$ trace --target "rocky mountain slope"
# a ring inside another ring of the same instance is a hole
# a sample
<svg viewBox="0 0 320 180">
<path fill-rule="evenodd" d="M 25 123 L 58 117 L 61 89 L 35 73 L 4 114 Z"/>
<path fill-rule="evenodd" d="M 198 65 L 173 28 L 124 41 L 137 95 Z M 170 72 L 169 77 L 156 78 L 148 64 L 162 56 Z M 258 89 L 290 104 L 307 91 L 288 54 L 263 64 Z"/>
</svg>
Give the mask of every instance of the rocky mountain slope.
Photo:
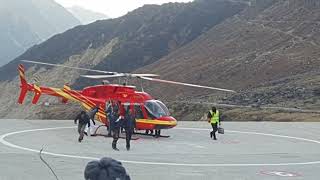
<svg viewBox="0 0 320 180">
<path fill-rule="evenodd" d="M 171 52 L 193 40 L 204 32 L 225 19 L 243 10 L 246 6 L 241 3 L 234 3 L 215 0 L 200 0 L 199 2 L 189 3 L 171 3 L 160 6 L 156 5 L 147 5 L 132 12 L 120 18 L 95 22 L 89 25 L 77 27 L 66 32 L 55 36 L 51 38 L 47 41 L 30 49 L 4 67 L 0 69 L 0 80 L 9 80 L 17 75 L 14 71 L 19 63 L 19 59 L 39 60 L 46 62 L 62 63 L 67 61 L 70 56 L 83 53 L 88 49 L 96 49 L 108 43 L 114 38 L 118 38 L 119 41 L 110 56 L 105 57 L 96 68 L 105 69 L 122 72 L 128 72 L 152 63 Z"/>
<path fill-rule="evenodd" d="M 85 9 L 79 6 L 73 6 L 69 8 L 68 7 L 68 11 L 72 13 L 77 19 L 79 19 L 82 24 L 88 24 L 93 22 L 97 20 L 109 19 L 109 17 L 104 14 L 100 13 L 94 12 L 90 10 Z"/>
<path fill-rule="evenodd" d="M 39 43 L 47 39 L 54 34 L 60 33 L 70 28 L 80 24 L 80 22 L 61 6 L 52 0 L 0 0 L 0 42 L 1 40 L 0 48 L 0 67 L 12 60 L 32 46 L 37 43 Z"/>
<path fill-rule="evenodd" d="M 149 70 L 153 73 L 162 74 L 161 78 L 166 79 L 233 89 L 239 92 L 235 94 L 230 94 L 180 87 L 149 83 L 149 90 L 152 94 L 168 101 L 175 99 L 192 102 L 201 100 L 248 106 L 252 106 L 251 110 L 233 109 L 232 116 L 237 116 L 247 120 L 268 120 L 272 118 L 262 118 L 273 112 L 264 111 L 257 109 L 261 106 L 293 107 L 299 109 L 320 109 L 319 97 L 320 73 L 319 67 L 320 63 L 320 28 L 320 5 L 309 1 L 287 1 L 265 0 L 251 5 L 248 9 L 214 27 L 192 42 L 147 67 L 142 67 L 143 71 Z M 291 112 L 278 116 L 274 112 L 273 119 L 293 120 Z M 302 120 L 319 119 L 319 115 L 308 117 L 299 113 L 294 115 Z"/>
<path fill-rule="evenodd" d="M 266 104 L 271 104 L 302 99 L 309 101 L 314 96 L 318 94 L 319 89 L 320 41 L 319 37 L 320 15 L 320 6 L 312 6 L 297 1 L 295 5 L 290 1 L 269 1 L 270 3 L 262 6 L 258 4 L 253 6 L 233 17 L 214 27 L 192 42 L 154 63 L 146 67 L 142 68 L 143 71 L 150 70 L 150 72 L 161 74 L 164 79 L 188 82 L 221 87 L 233 89 L 240 92 L 238 95 L 230 95 L 229 102 L 247 104 L 256 101 Z M 197 97 L 206 93 L 210 96 L 221 95 L 218 93 L 212 94 L 212 92 L 206 91 L 204 92 L 197 89 L 183 88 L 184 90 L 178 92 L 177 97 Z M 159 85 L 154 85 L 157 87 L 149 88 L 161 97 L 165 97 L 172 92 L 177 92 L 176 86 L 166 86 L 166 92 L 161 91 Z"/>
<path fill-rule="evenodd" d="M 320 119 L 318 110 L 320 106 L 319 95 L 320 76 L 319 63 L 320 47 L 319 30 L 320 6 L 304 0 L 267 0 L 245 1 L 198 0 L 193 3 L 185 4 L 170 3 L 162 6 L 149 5 L 136 10 L 121 18 L 96 22 L 86 26 L 81 26 L 54 37 L 40 45 L 30 49 L 24 54 L 8 65 L 0 69 L 0 73 L 2 81 L 1 91 L 5 92 L 0 98 L 4 105 L 0 110 L 0 114 L 7 117 L 19 117 L 38 118 L 41 113 L 39 106 L 28 107 L 28 106 L 19 107 L 12 101 L 12 97 L 17 97 L 18 83 L 15 70 L 20 59 L 28 59 L 54 63 L 62 63 L 67 65 L 123 72 L 150 72 L 160 74 L 161 78 L 165 79 L 212 86 L 233 89 L 239 93 L 233 94 L 169 85 L 163 85 L 150 82 L 145 82 L 145 90 L 155 97 L 165 100 L 176 117 L 182 120 L 199 120 L 213 102 L 228 104 L 234 104 L 238 106 L 219 106 L 223 111 L 225 119 L 238 121 L 251 120 L 299 121 L 297 120 L 315 121 Z M 28 71 L 29 77 L 35 74 L 43 77 L 42 84 L 60 86 L 67 82 L 78 88 L 95 82 L 78 78 L 80 73 L 86 72 L 72 71 L 59 68 L 41 67 L 28 65 Z M 68 116 L 72 110 L 60 111 L 54 106 L 51 116 L 52 118 Z M 57 101 L 49 98 L 43 99 L 57 104 Z"/>
<path fill-rule="evenodd" d="M 192 3 L 169 3 L 161 6 L 155 5 L 147 5 L 132 12 L 120 18 L 100 21 L 84 26 L 80 26 L 72 29 L 62 34 L 57 35 L 51 38 L 47 41 L 30 49 L 16 59 L 0 69 L 0 76 L 4 93 L 1 97 L 1 101 L 6 102 L 0 113 L 6 117 L 23 117 L 36 118 L 39 116 L 35 112 L 41 108 L 34 106 L 28 110 L 29 107 L 22 108 L 16 105 L 15 100 L 11 97 L 17 97 L 18 93 L 18 82 L 16 69 L 20 59 L 38 60 L 43 62 L 60 63 L 75 66 L 125 72 L 129 72 L 154 62 L 195 39 L 204 32 L 228 18 L 242 11 L 247 5 L 243 3 L 213 0 L 199 0 Z M 93 80 L 89 82 L 78 78 L 80 72 L 72 71 L 58 68 L 42 67 L 30 65 L 26 65 L 30 79 L 35 76 L 43 77 L 40 83 L 43 85 L 61 86 L 66 82 L 70 83 L 74 88 L 80 88 L 88 84 L 94 84 Z M 45 97 L 42 101 L 48 100 Z M 52 100 L 54 104 L 57 101 Z"/>
</svg>

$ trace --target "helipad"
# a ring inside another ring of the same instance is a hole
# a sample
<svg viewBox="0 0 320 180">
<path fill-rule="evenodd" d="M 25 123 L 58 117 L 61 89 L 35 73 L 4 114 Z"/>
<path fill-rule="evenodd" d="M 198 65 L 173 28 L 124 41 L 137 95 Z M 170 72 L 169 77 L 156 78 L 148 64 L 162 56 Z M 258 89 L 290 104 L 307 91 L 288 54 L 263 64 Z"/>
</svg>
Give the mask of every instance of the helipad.
<svg viewBox="0 0 320 180">
<path fill-rule="evenodd" d="M 120 152 L 116 152 L 111 149 L 111 139 L 100 137 L 87 137 L 81 144 L 77 142 L 77 133 L 72 121 L 50 121 L 2 120 L 2 125 L 0 129 L 0 154 L 1 162 L 0 169 L 1 179 L 55 179 L 38 157 L 39 150 L 44 147 L 44 157 L 54 170 L 60 179 L 83 179 L 83 169 L 88 161 L 106 156 L 112 157 L 123 162 L 132 179 L 253 179 L 281 179 L 285 178 L 298 179 L 312 179 L 317 180 L 320 168 L 320 123 L 269 123 L 265 122 L 251 123 L 224 123 L 226 134 L 218 136 L 218 141 L 214 141 L 209 138 L 209 125 L 204 122 L 180 122 L 177 128 L 162 132 L 172 137 L 156 139 L 149 137 L 141 137 L 137 140 L 132 142 L 132 151 L 125 151 L 125 141 L 120 138 L 119 143 Z"/>
</svg>

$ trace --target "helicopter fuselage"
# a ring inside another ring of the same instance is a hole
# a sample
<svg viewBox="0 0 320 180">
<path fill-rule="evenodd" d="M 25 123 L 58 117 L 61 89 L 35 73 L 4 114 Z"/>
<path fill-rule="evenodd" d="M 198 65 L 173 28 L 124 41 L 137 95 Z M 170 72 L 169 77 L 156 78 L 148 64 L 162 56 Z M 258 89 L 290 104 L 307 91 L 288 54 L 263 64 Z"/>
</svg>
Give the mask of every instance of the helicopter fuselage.
<svg viewBox="0 0 320 180">
<path fill-rule="evenodd" d="M 108 102 L 112 101 L 120 102 L 122 107 L 120 113 L 121 115 L 125 115 L 123 109 L 128 107 L 132 109 L 135 114 L 136 120 L 136 129 L 139 130 L 167 129 L 175 127 L 177 123 L 176 119 L 170 116 L 168 109 L 162 102 L 151 97 L 148 93 L 136 91 L 135 86 L 129 86 L 114 84 L 90 86 L 85 88 L 81 91 L 73 90 L 67 85 L 60 89 L 60 88 L 45 87 L 27 83 L 24 72 L 24 68 L 21 64 L 18 69 L 19 69 L 21 84 L 20 86 L 21 90 L 18 103 L 22 104 L 28 91 L 34 92 L 34 96 L 32 101 L 33 105 L 37 103 L 41 95 L 45 94 L 52 96 L 61 97 L 63 103 L 67 103 L 69 101 L 75 101 L 79 103 L 88 111 L 98 105 L 99 110 L 96 116 L 99 121 L 108 126 L 109 126 L 109 121 L 105 112 Z"/>
</svg>

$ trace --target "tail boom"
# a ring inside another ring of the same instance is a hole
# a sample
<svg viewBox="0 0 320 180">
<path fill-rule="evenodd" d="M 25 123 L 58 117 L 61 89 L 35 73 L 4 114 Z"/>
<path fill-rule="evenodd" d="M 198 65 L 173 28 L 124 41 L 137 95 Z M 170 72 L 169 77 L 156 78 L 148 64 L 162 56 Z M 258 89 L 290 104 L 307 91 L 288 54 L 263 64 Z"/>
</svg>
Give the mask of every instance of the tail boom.
<svg viewBox="0 0 320 180">
<path fill-rule="evenodd" d="M 63 92 L 63 90 L 55 88 L 45 87 L 41 87 L 35 84 L 28 84 L 25 74 L 25 69 L 23 65 L 21 63 L 18 68 L 20 80 L 20 89 L 21 87 L 20 94 L 18 99 L 18 103 L 21 104 L 23 103 L 25 98 L 28 91 L 34 92 L 34 95 L 32 100 L 32 104 L 36 104 L 40 98 L 40 97 L 42 94 L 46 94 L 52 96 L 60 97 L 64 98 L 64 102 L 65 101 L 70 98 L 59 92 Z"/>
</svg>

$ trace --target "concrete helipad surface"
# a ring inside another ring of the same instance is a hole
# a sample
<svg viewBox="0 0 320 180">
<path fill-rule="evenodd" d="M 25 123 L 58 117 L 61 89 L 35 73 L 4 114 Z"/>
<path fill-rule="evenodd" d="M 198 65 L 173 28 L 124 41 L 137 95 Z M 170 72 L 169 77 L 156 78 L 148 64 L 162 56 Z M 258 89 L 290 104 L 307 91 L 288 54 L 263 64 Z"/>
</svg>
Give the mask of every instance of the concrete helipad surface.
<svg viewBox="0 0 320 180">
<path fill-rule="evenodd" d="M 170 138 L 162 138 L 142 137 L 132 142 L 132 148 L 129 152 L 125 150 L 125 141 L 120 138 L 119 143 L 120 152 L 116 152 L 111 149 L 111 139 L 102 137 L 86 137 L 82 143 L 78 143 L 76 129 L 72 121 L 14 120 L 1 120 L 0 136 L 0 180 L 13 180 L 55 179 L 48 169 L 39 159 L 38 152 L 44 146 L 44 157 L 54 170 L 61 180 L 68 180 L 83 179 L 83 173 L 86 163 L 93 159 L 109 156 L 122 161 L 128 172 L 133 180 L 159 180 L 166 179 L 170 180 L 199 179 L 207 180 L 218 179 L 228 180 L 275 179 L 299 179 L 318 180 L 320 173 L 320 123 L 270 123 L 266 122 L 244 123 L 224 122 L 226 133 L 218 136 L 218 141 L 214 141 L 209 138 L 209 125 L 204 122 L 180 122 L 176 128 L 164 131 L 163 134 L 170 135 Z"/>
</svg>

